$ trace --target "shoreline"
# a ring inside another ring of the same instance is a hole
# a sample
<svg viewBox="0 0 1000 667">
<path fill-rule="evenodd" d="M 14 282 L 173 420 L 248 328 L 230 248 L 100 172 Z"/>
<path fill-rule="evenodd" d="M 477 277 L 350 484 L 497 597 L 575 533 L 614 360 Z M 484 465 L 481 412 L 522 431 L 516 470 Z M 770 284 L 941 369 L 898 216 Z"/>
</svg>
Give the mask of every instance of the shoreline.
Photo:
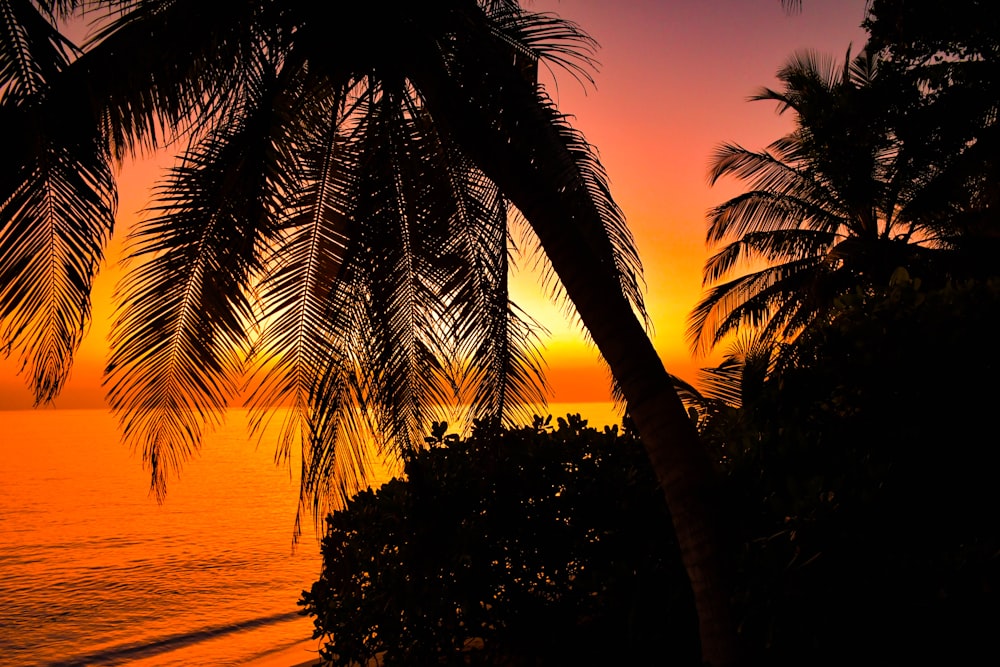
<svg viewBox="0 0 1000 667">
<path fill-rule="evenodd" d="M 321 643 L 317 640 L 305 640 L 292 645 L 278 649 L 259 656 L 246 663 L 246 667 L 314 667 L 319 664 L 318 652 Z"/>
</svg>

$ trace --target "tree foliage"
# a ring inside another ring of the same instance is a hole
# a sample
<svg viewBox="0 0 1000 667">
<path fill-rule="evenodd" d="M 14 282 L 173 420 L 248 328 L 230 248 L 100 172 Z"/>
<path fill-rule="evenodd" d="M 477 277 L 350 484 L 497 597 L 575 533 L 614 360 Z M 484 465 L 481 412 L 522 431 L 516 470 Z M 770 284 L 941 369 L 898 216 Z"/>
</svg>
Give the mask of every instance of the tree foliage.
<svg viewBox="0 0 1000 667">
<path fill-rule="evenodd" d="M 857 292 L 838 299 L 832 323 L 810 329 L 785 356 L 779 355 L 765 380 L 753 373 L 733 377 L 745 400 L 718 411 L 701 411 L 700 431 L 726 467 L 730 493 L 741 500 L 736 521 L 744 542 L 738 590 L 742 632 L 764 664 L 911 664 L 923 660 L 955 664 L 997 657 L 991 630 L 1000 619 L 997 592 L 1000 581 L 1000 507 L 993 479 L 1000 457 L 991 437 L 994 407 L 1000 395 L 991 379 L 1000 370 L 989 351 L 1000 320 L 1000 286 L 996 280 L 956 283 L 932 290 L 902 277 L 879 295 Z"/>
<path fill-rule="evenodd" d="M 694 611 L 660 491 L 634 432 L 611 428 L 599 433 L 576 415 L 561 419 L 554 430 L 538 417 L 532 427 L 495 431 L 479 425 L 467 439 L 443 435 L 446 425 L 436 425 L 428 447 L 406 462 L 406 479 L 396 479 L 376 491 L 362 492 L 327 519 L 322 576 L 302 598 L 307 612 L 315 617 L 315 635 L 329 638 L 322 655 L 333 665 L 363 664 L 377 656 L 381 664 L 616 664 L 653 658 L 663 664 L 698 664 Z"/>
<path fill-rule="evenodd" d="M 544 134 L 548 159 L 559 168 L 553 188 L 577 197 L 577 226 L 617 291 L 641 312 L 638 257 L 594 151 L 557 110 L 535 78 L 540 61 L 587 81 L 595 42 L 573 23 L 523 9 L 513 0 L 437 3 L 433 7 L 397 2 L 339 7 L 334 39 L 327 9 L 308 2 L 201 3 L 188 0 L 86 0 L 0 3 L 0 122 L 4 131 L 5 163 L 0 185 L 0 346 L 18 353 L 39 404 L 53 400 L 64 382 L 89 317 L 89 290 L 111 232 L 115 200 L 113 164 L 128 156 L 168 147 L 178 150 L 177 162 L 160 182 L 145 217 L 129 235 L 107 370 L 108 398 L 130 445 L 142 452 L 157 496 L 200 442 L 202 430 L 246 390 L 255 428 L 265 425 L 274 406 L 290 407 L 278 444 L 279 457 L 300 443 L 304 452 L 303 498 L 315 502 L 345 497 L 361 486 L 370 469 L 364 444 L 373 436 L 384 454 L 399 456 L 442 405 L 466 405 L 468 418 L 524 419 L 521 405 L 545 402 L 545 386 L 537 343 L 541 327 L 509 300 L 507 281 L 514 244 L 507 225 L 518 217 L 510 200 L 445 118 L 455 105 L 432 99 L 458 89 L 507 146 L 514 127 Z M 60 31 L 66 20 L 94 22 L 89 39 L 77 48 Z"/>
<path fill-rule="evenodd" d="M 870 35 L 869 49 L 880 54 L 899 86 L 921 91 L 919 99 L 901 109 L 908 140 L 938 162 L 940 175 L 928 190 L 928 196 L 941 204 L 942 226 L 961 247 L 961 262 L 981 276 L 989 275 L 1000 246 L 1000 222 L 998 216 L 1000 169 L 1000 128 L 997 123 L 1000 104 L 1000 25 L 992 4 L 978 0 L 961 0 L 950 5 L 945 17 L 939 4 L 925 1 L 874 0 L 865 26 Z"/>
<path fill-rule="evenodd" d="M 879 59 L 866 52 L 838 63 L 808 51 L 794 55 L 778 73 L 783 89 L 762 89 L 751 99 L 777 102 L 779 112 L 794 114 L 795 129 L 760 152 L 725 143 L 713 153 L 710 181 L 732 176 L 748 183 L 749 190 L 715 207 L 709 214 L 708 243 L 722 246 L 704 265 L 704 283 L 711 286 L 690 317 L 689 338 L 694 349 L 707 350 L 737 330 L 752 328 L 771 340 L 791 339 L 814 319 L 821 316 L 836 297 L 861 287 L 885 285 L 897 267 L 921 268 L 935 258 L 930 249 L 942 247 L 923 189 L 935 176 L 937 166 L 899 138 L 896 112 L 898 89 L 885 81 Z"/>
<path fill-rule="evenodd" d="M 45 302 L 20 289 L 0 291 L 0 345 L 36 356 L 38 330 L 52 329 L 61 346 L 55 355 L 68 363 L 77 342 L 56 325 L 85 320 L 103 217 L 77 222 L 67 256 L 86 270 L 47 276 L 30 261 L 17 237 L 39 223 L 15 198 L 39 185 L 31 164 L 52 160 L 63 146 L 95 146 L 99 166 L 169 145 L 182 147 L 178 162 L 158 190 L 151 214 L 129 239 L 130 271 L 122 286 L 107 377 L 109 396 L 131 446 L 142 451 L 157 496 L 240 388 L 250 368 L 254 426 L 262 426 L 274 402 L 292 406 L 279 438 L 279 457 L 297 444 L 302 447 L 302 504 L 321 516 L 325 500 L 345 498 L 365 481 L 369 432 L 383 454 L 403 456 L 442 401 L 468 407 L 470 416 L 509 421 L 542 393 L 533 323 L 510 303 L 506 288 L 509 214 L 515 207 L 523 216 L 621 388 L 669 504 L 698 610 L 705 661 L 728 665 L 737 659 L 712 498 L 713 471 L 643 324 L 641 267 L 623 214 L 614 201 L 596 151 L 557 109 L 535 76 L 540 61 L 561 65 L 586 81 L 595 43 L 573 23 L 522 8 L 516 0 L 461 0 L 318 3 L 308 0 L 0 0 L 4 38 L 0 51 L 0 87 L 15 91 L 0 107 L 5 158 L 0 167 L 0 253 L 0 272 L 23 286 L 58 284 L 70 304 Z M 99 17 L 97 32 L 71 59 L 52 58 L 58 18 Z M 50 212 L 88 194 L 106 209 L 102 179 L 90 178 L 74 192 L 58 186 Z M 31 383 L 41 400 L 51 395 L 44 372 Z M 55 392 L 65 376 L 66 363 L 55 376 Z M 88 153 L 67 162 L 86 167 Z"/>
<path fill-rule="evenodd" d="M 1000 244 L 997 116 L 1000 109 L 1000 49 L 989 4 L 968 0 L 943 17 L 938 3 L 875 0 L 865 23 L 871 36 L 862 53 L 839 64 L 810 53 L 796 54 L 778 73 L 783 89 L 763 89 L 751 99 L 777 101 L 779 113 L 794 113 L 795 130 L 760 152 L 725 143 L 713 155 L 710 180 L 731 176 L 748 183 L 749 190 L 710 211 L 707 241 L 718 249 L 705 265 L 703 282 L 711 287 L 691 315 L 689 337 L 695 349 L 707 350 L 732 333 L 752 329 L 765 338 L 789 341 L 815 319 L 822 320 L 836 298 L 860 289 L 882 290 L 899 267 L 940 287 L 946 280 L 991 277 Z"/>
</svg>

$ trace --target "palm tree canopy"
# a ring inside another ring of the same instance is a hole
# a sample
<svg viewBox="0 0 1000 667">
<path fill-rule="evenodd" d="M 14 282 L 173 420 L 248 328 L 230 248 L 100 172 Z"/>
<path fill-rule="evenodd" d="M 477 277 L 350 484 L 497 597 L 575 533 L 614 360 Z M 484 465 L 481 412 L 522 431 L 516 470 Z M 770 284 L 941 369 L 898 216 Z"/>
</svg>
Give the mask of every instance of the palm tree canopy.
<svg viewBox="0 0 1000 667">
<path fill-rule="evenodd" d="M 709 211 L 708 244 L 722 246 L 704 265 L 704 283 L 713 286 L 692 313 L 688 335 L 694 349 L 707 350 L 740 327 L 758 328 L 766 339 L 790 339 L 838 296 L 858 286 L 886 284 L 895 269 L 925 260 L 928 248 L 942 245 L 935 222 L 942 216 L 926 193 L 940 171 L 899 137 L 897 112 L 905 102 L 893 97 L 901 92 L 881 83 L 879 60 L 865 53 L 852 58 L 849 51 L 842 65 L 808 52 L 797 54 L 777 73 L 783 90 L 762 89 L 750 99 L 776 101 L 779 111 L 795 113 L 795 129 L 759 153 L 734 144 L 722 144 L 711 158 L 710 183 L 730 175 L 748 183 L 750 189 Z"/>
<path fill-rule="evenodd" d="M 305 0 L 204 2 L 197 0 L 1 1 L 0 82 L 3 92 L 0 122 L 8 151 L 0 176 L 0 343 L 19 354 L 39 403 L 58 394 L 89 316 L 89 289 L 112 228 L 115 205 L 113 161 L 167 146 L 183 146 L 177 162 L 158 186 L 149 214 L 130 234 L 107 375 L 110 403 L 120 417 L 128 443 L 143 451 L 157 494 L 199 443 L 203 431 L 242 390 L 249 371 L 252 423 L 262 428 L 275 405 L 290 406 L 278 451 L 303 443 L 303 496 L 314 502 L 355 491 L 369 471 L 358 445 L 373 431 L 386 452 L 406 452 L 441 404 L 467 403 L 469 417 L 518 419 L 521 404 L 545 400 L 536 324 L 509 301 L 507 290 L 510 214 L 560 203 L 599 273 L 642 312 L 638 257 L 595 154 L 535 82 L 539 62 L 559 65 L 578 77 L 589 78 L 594 42 L 570 22 L 524 10 L 511 0 L 351 3 L 330 6 Z M 505 173 L 527 165 L 537 169 L 544 197 L 505 193 Z M 60 35 L 58 20 L 98 16 L 93 36 L 79 49 Z M 495 165 L 490 145 L 524 144 L 521 164 Z"/>
<path fill-rule="evenodd" d="M 83 326 L 89 314 L 89 286 L 115 207 L 110 161 L 176 142 L 186 142 L 181 159 L 161 185 L 149 218 L 129 237 L 131 270 L 123 284 L 108 376 L 110 398 L 134 447 L 142 448 L 158 493 L 239 387 L 244 368 L 256 369 L 252 406 L 259 425 L 268 404 L 280 400 L 293 404 L 282 445 L 303 442 L 303 496 L 315 509 L 327 490 L 345 495 L 363 478 L 365 460 L 334 446 L 372 425 L 389 451 L 405 450 L 433 405 L 444 396 L 471 403 L 471 415 L 507 415 L 517 400 L 538 396 L 539 361 L 531 340 L 532 325 L 508 302 L 506 287 L 508 207 L 520 210 L 621 388 L 668 503 L 696 604 L 704 663 L 733 665 L 738 659 L 711 463 L 638 316 L 643 316 L 638 257 L 594 150 L 555 108 L 535 79 L 538 63 L 557 63 L 586 78 L 593 43 L 570 22 L 522 10 L 515 0 L 438 0 L 431 2 L 318 3 L 311 0 L 0 0 L 2 127 L 6 159 L 0 164 L 0 275 L 22 287 L 0 291 L 0 343 L 21 355 L 31 372 L 49 357 L 64 363 L 46 376 L 57 392 L 77 341 L 63 321 Z M 63 43 L 51 28 L 56 17 L 106 15 L 79 57 L 49 58 Z M 42 246 L 69 237 L 53 254 L 54 278 L 31 264 L 18 237 L 38 228 L 40 215 L 54 232 L 37 235 Z M 32 211 L 20 201 L 46 178 L 49 201 Z M 52 331 L 60 346 L 52 353 L 28 334 Z M 67 210 L 69 200 L 89 201 L 102 215 Z M 62 172 L 94 176 L 61 182 Z M 36 397 L 47 400 L 44 382 L 35 382 Z"/>
</svg>

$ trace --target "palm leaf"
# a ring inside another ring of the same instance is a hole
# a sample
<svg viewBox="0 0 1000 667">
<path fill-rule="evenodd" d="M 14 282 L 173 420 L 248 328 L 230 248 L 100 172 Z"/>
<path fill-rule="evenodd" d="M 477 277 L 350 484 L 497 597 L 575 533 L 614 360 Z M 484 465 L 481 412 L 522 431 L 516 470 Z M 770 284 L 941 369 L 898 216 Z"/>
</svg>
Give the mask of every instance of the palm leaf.
<svg viewBox="0 0 1000 667">
<path fill-rule="evenodd" d="M 413 80 L 435 121 L 469 152 L 469 157 L 481 167 L 490 165 L 487 175 L 507 192 L 520 192 L 512 177 L 519 165 L 531 165 L 531 173 L 517 174 L 520 179 L 553 184 L 566 217 L 574 220 L 576 234 L 594 260 L 593 270 L 611 275 L 639 314 L 646 316 L 642 304 L 641 265 L 623 215 L 611 196 L 605 171 L 593 149 L 556 109 L 543 90 L 524 78 L 508 59 L 509 48 L 505 41 L 496 39 L 486 18 L 470 13 L 462 17 L 461 28 L 446 26 L 451 41 L 445 54 L 423 53 L 412 62 Z M 518 194 L 514 203 L 530 222 L 537 208 L 557 205 Z"/>
<path fill-rule="evenodd" d="M 72 358 L 90 321 L 90 289 L 103 256 L 103 248 L 112 231 L 116 201 L 115 189 L 106 151 L 93 133 L 70 134 L 62 130 L 61 123 L 37 108 L 37 98 L 48 94 L 50 84 L 67 66 L 74 49 L 31 3 L 6 0 L 0 3 L 0 115 L 5 138 L 5 165 L 0 175 L 0 347 L 7 355 L 16 350 L 21 371 L 26 373 L 37 404 L 49 402 L 57 396 L 70 372 Z"/>
<path fill-rule="evenodd" d="M 24 105 L 31 97 L 39 94 L 68 64 L 78 53 L 75 47 L 58 31 L 50 15 L 44 15 L 35 4 L 26 0 L 1 0 L 0 5 L 0 105 Z"/>
<path fill-rule="evenodd" d="M 114 185 L 106 154 L 96 142 L 68 146 L 46 141 L 37 145 L 20 185 L 0 206 L 0 346 L 8 353 L 17 349 L 21 370 L 25 370 L 37 404 L 49 402 L 57 396 L 70 371 L 73 355 L 81 341 L 90 319 L 90 290 L 103 256 L 103 248 L 112 231 L 116 201 Z"/>
<path fill-rule="evenodd" d="M 755 328 L 766 326 L 785 300 L 790 299 L 797 304 L 801 303 L 806 286 L 812 278 L 810 271 L 824 264 L 824 258 L 809 257 L 782 263 L 743 275 L 711 288 L 697 305 L 690 316 L 687 336 L 693 350 L 706 352 L 729 333 L 743 326 Z"/>
<path fill-rule="evenodd" d="M 68 377 L 72 360 L 90 320 L 90 289 L 103 257 L 103 249 L 113 227 L 116 196 L 107 153 L 92 131 L 72 135 L 62 130 L 62 122 L 37 110 L 38 99 L 48 94 L 50 84 L 68 65 L 76 50 L 30 1 L 4 0 L 0 4 L 0 125 L 4 133 L 4 166 L 0 172 L 0 347 L 7 355 L 16 350 L 20 371 L 25 372 L 37 404 L 53 401 Z"/>
<path fill-rule="evenodd" d="M 281 236 L 266 249 L 263 262 L 267 272 L 259 287 L 262 329 L 254 345 L 258 380 L 249 400 L 252 428 L 260 433 L 274 406 L 288 406 L 287 418 L 278 438 L 277 457 L 286 458 L 297 440 L 301 447 L 310 415 L 309 398 L 333 345 L 328 320 L 330 303 L 335 300 L 350 242 L 347 194 L 354 186 L 351 174 L 357 159 L 349 149 L 349 140 L 340 135 L 340 118 L 347 101 L 347 91 L 333 96 L 287 95 L 285 101 L 289 122 L 282 128 L 284 148 L 277 152 L 289 156 L 285 163 L 288 198 L 281 216 Z M 309 76 L 299 69 L 295 76 Z M 304 115 L 310 122 L 299 122 Z"/>
<path fill-rule="evenodd" d="M 283 207 L 280 166 L 275 165 L 271 138 L 273 89 L 263 71 L 255 81 L 244 81 L 248 106 L 230 116 L 206 139 L 192 146 L 159 189 L 159 201 L 151 210 L 158 214 L 140 223 L 131 236 L 127 262 L 138 262 L 119 285 L 119 312 L 111 334 L 112 353 L 107 369 L 108 397 L 123 426 L 126 441 L 141 451 L 151 471 L 151 488 L 159 498 L 165 494 L 167 479 L 200 444 L 203 422 L 215 422 L 238 388 L 248 347 L 246 328 L 252 317 L 250 283 L 258 269 L 258 246 L 274 237 L 272 218 Z"/>
<path fill-rule="evenodd" d="M 804 257 L 817 257 L 827 253 L 838 239 L 837 235 L 820 231 L 796 229 L 778 229 L 769 231 L 745 233 L 740 239 L 727 245 L 707 260 L 704 270 L 704 283 L 716 282 L 731 272 L 739 265 L 750 265 L 757 260 L 769 263 L 783 262 Z"/>
<path fill-rule="evenodd" d="M 208 3 L 197 0 L 176 0 L 165 2 L 136 0 L 129 2 L 96 2 L 91 5 L 104 11 L 97 21 L 98 29 L 85 46 L 85 52 L 54 82 L 45 104 L 52 108 L 73 108 L 78 111 L 68 119 L 69 126 L 100 127 L 117 157 L 158 149 L 184 132 L 223 112 L 235 98 L 231 93 L 253 74 L 269 36 L 280 31 L 279 7 L 272 3 Z"/>
<path fill-rule="evenodd" d="M 452 229 L 443 241 L 443 254 L 454 258 L 453 272 L 444 288 L 449 304 L 444 324 L 455 347 L 448 355 L 457 369 L 452 375 L 460 404 L 468 405 L 467 426 L 473 420 L 500 420 L 510 425 L 531 419 L 531 405 L 545 403 L 545 381 L 539 349 L 540 326 L 510 301 L 508 292 L 509 248 L 508 220 L 511 216 L 506 202 L 495 185 L 465 157 L 457 147 L 435 132 L 436 150 L 428 154 L 434 163 L 430 173 L 445 175 L 447 179 L 445 191 L 453 198 Z M 434 131 L 430 118 L 422 114 L 428 131 Z"/>
<path fill-rule="evenodd" d="M 749 183 L 750 190 L 713 209 L 709 214 L 710 224 L 707 239 L 710 243 L 727 238 L 737 238 L 744 233 L 795 226 L 805 226 L 815 229 L 835 230 L 847 217 L 839 202 L 839 195 L 817 177 L 815 170 L 797 168 L 795 160 L 789 160 L 789 146 L 776 142 L 771 146 L 781 157 L 768 152 L 753 152 L 736 145 L 724 144 L 717 148 L 711 159 L 710 180 L 713 184 L 723 177 L 732 176 Z"/>
<path fill-rule="evenodd" d="M 745 335 L 736 338 L 726 350 L 722 362 L 717 367 L 701 369 L 698 373 L 698 382 L 706 399 L 719 401 L 730 407 L 737 408 L 749 406 L 763 387 L 765 381 L 775 366 L 776 354 L 776 347 L 773 341 L 759 336 Z"/>
<path fill-rule="evenodd" d="M 896 241 L 935 244 L 933 216 L 922 204 L 921 192 L 934 180 L 936 170 L 894 134 L 885 90 L 878 88 L 878 60 L 864 54 L 853 58 L 848 50 L 842 64 L 807 51 L 797 54 L 777 73 L 784 86 L 780 91 L 764 88 L 750 99 L 778 101 L 780 113 L 791 109 L 796 114 L 796 130 L 772 143 L 765 152 L 753 152 L 729 143 L 719 147 L 711 160 L 710 181 L 731 175 L 748 183 L 749 190 L 709 211 L 708 243 L 725 243 L 704 266 L 704 283 L 728 282 L 713 287 L 692 313 L 687 337 L 694 347 L 704 351 L 740 327 L 755 327 L 763 339 L 792 338 L 813 319 L 822 317 L 832 299 L 855 286 L 867 286 L 882 279 L 886 269 L 880 263 L 928 261 L 920 248 L 901 249 Z M 754 267 L 761 262 L 770 267 L 730 279 L 731 274 L 743 266 Z"/>
<path fill-rule="evenodd" d="M 533 81 L 537 80 L 537 68 L 539 63 L 564 69 L 582 83 L 594 85 L 593 73 L 597 64 L 595 58 L 597 42 L 576 24 L 552 14 L 524 11 L 518 2 L 506 0 L 485 3 L 484 10 L 489 20 L 493 34 L 508 45 L 515 54 L 515 62 Z"/>
</svg>

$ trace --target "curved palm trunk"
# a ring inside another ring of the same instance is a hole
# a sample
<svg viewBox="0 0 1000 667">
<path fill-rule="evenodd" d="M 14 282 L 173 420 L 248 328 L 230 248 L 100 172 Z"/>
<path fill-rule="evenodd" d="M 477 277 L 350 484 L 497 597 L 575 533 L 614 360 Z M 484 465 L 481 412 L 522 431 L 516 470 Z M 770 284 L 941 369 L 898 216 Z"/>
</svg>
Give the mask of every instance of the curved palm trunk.
<svg viewBox="0 0 1000 667">
<path fill-rule="evenodd" d="M 414 79 L 436 121 L 446 128 L 528 219 L 567 292 L 621 388 L 668 503 L 698 612 L 703 661 L 710 665 L 734 665 L 740 661 L 732 618 L 725 555 L 722 545 L 715 478 L 710 461 L 662 363 L 625 296 L 612 265 L 598 204 L 587 188 L 566 139 L 552 122 L 551 111 L 539 103 L 533 86 L 524 79 L 501 43 L 490 46 L 491 36 L 475 16 L 464 15 L 454 34 L 459 35 L 458 58 L 445 62 L 434 55 L 414 61 Z"/>
</svg>

